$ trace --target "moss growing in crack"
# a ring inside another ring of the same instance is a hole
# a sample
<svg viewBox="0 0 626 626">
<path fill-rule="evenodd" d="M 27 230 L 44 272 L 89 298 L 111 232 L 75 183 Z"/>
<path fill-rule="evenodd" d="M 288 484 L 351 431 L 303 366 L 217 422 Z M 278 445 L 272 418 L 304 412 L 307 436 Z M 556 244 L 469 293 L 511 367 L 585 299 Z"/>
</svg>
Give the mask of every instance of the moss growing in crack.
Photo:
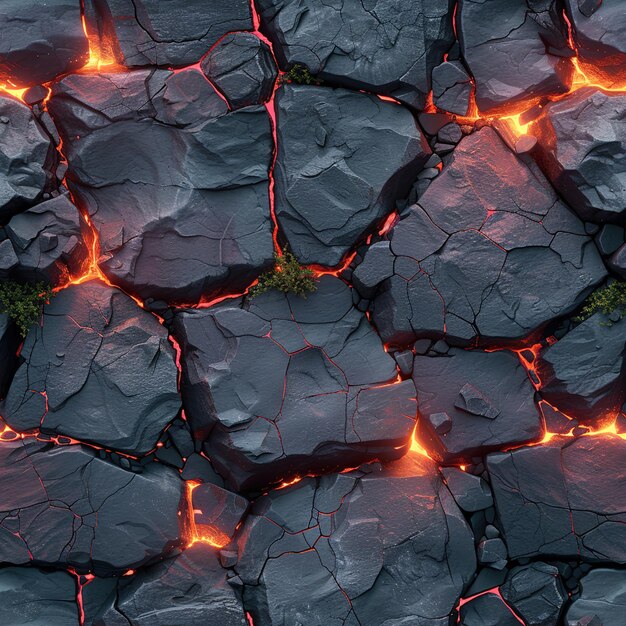
<svg viewBox="0 0 626 626">
<path fill-rule="evenodd" d="M 38 319 L 41 314 L 43 305 L 51 299 L 54 294 L 51 287 L 40 282 L 35 284 L 23 283 L 10 281 L 0 283 L 0 313 L 6 313 L 16 324 L 22 336 L 25 338 L 30 328 Z"/>
<path fill-rule="evenodd" d="M 294 83 L 300 85 L 319 85 L 323 84 L 321 80 L 314 76 L 306 66 L 296 64 L 289 69 L 282 77 L 282 81 L 288 83 Z"/>
<path fill-rule="evenodd" d="M 590 295 L 585 302 L 578 316 L 573 318 L 574 323 L 581 323 L 596 313 L 600 312 L 607 316 L 611 316 L 616 312 L 621 320 L 626 314 L 626 282 L 615 281 L 608 285 L 600 288 Z"/>
<path fill-rule="evenodd" d="M 306 298 L 307 294 L 313 292 L 317 289 L 317 284 L 314 273 L 311 269 L 303 267 L 299 264 L 295 256 L 287 251 L 285 251 L 281 257 L 274 253 L 275 263 L 274 268 L 260 276 L 258 284 L 251 288 L 248 295 L 252 298 L 272 289 L 280 291 L 284 293 L 291 293 Z"/>
</svg>

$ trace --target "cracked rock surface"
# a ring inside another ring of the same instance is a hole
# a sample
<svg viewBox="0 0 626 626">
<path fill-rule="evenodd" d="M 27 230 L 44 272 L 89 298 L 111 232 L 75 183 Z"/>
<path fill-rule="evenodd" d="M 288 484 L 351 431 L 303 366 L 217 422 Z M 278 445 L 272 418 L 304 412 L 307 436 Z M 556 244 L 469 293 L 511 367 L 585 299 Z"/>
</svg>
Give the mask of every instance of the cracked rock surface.
<svg viewBox="0 0 626 626">
<path fill-rule="evenodd" d="M 603 568 L 599 568 L 592 571 L 581 580 L 582 591 L 580 597 L 571 604 L 566 616 L 568 625 L 582 623 L 578 621 L 588 617 L 595 616 L 598 623 L 604 626 L 617 626 L 623 619 L 626 608 L 626 573 L 622 570 Z M 596 626 L 592 622 L 589 626 Z"/>
<path fill-rule="evenodd" d="M 152 315 L 142 309 L 130 298 L 118 290 L 96 282 L 72 286 L 59 293 L 45 308 L 41 325 L 33 327 L 25 341 L 21 353 L 21 364 L 14 378 L 2 410 L 2 415 L 10 426 L 19 431 L 37 429 L 45 433 L 63 435 L 132 454 L 143 455 L 154 447 L 162 430 L 176 415 L 180 408 L 174 350 L 168 342 L 166 331 Z"/>
</svg>

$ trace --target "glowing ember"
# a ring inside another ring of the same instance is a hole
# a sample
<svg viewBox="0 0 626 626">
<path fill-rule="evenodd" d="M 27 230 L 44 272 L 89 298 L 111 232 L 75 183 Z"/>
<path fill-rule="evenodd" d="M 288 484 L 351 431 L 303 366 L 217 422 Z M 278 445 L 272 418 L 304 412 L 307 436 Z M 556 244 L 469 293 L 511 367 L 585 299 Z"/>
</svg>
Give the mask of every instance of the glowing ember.
<svg viewBox="0 0 626 626">
<path fill-rule="evenodd" d="M 193 499 L 192 497 L 193 491 L 202 484 L 194 481 L 186 481 L 186 501 L 188 513 L 188 517 L 187 522 L 188 526 L 187 537 L 187 546 L 189 547 L 197 543 L 201 543 L 209 545 L 216 548 L 222 548 L 230 542 L 230 537 L 217 529 L 208 525 L 196 524 L 196 514 L 202 513 L 193 508 Z"/>
</svg>

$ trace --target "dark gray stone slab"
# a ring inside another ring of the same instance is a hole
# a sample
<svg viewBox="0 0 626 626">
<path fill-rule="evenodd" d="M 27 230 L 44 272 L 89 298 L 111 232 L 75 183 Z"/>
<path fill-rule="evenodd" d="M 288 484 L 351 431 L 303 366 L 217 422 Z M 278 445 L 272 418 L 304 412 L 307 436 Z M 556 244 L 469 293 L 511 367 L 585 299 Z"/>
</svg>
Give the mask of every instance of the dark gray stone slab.
<svg viewBox="0 0 626 626">
<path fill-rule="evenodd" d="M 454 114 L 465 116 L 469 114 L 470 100 L 473 88 L 471 82 L 471 78 L 463 65 L 460 61 L 446 61 L 433 69 L 432 76 L 433 103 L 441 110 Z"/>
<path fill-rule="evenodd" d="M 573 601 L 567 611 L 566 616 L 568 626 L 577 626 L 589 623 L 580 621 L 587 617 L 595 616 L 597 621 L 588 626 L 620 626 L 623 622 L 626 609 L 626 571 L 607 568 L 598 568 L 588 573 L 581 581 L 582 590 L 580 597 Z"/>
<path fill-rule="evenodd" d="M 499 596 L 493 593 L 489 593 L 475 598 L 468 602 L 463 604 L 460 610 L 460 624 L 463 626 L 519 626 L 519 621 Z"/>
</svg>

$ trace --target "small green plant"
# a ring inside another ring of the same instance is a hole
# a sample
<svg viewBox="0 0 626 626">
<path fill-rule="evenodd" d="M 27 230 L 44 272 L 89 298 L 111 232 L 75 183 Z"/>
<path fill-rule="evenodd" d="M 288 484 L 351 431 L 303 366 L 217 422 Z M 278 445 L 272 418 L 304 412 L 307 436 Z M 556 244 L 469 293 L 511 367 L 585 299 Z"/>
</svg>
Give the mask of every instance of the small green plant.
<svg viewBox="0 0 626 626">
<path fill-rule="evenodd" d="M 290 68 L 290 70 L 284 74 L 283 81 L 289 83 L 293 83 L 301 85 L 321 85 L 322 81 L 315 77 L 306 66 L 296 64 Z"/>
<path fill-rule="evenodd" d="M 251 298 L 255 297 L 271 289 L 275 289 L 284 293 L 290 293 L 298 295 L 305 298 L 307 294 L 313 292 L 317 289 L 317 285 L 314 272 L 310 269 L 301 266 L 294 255 L 285 250 L 281 257 L 274 253 L 275 264 L 273 269 L 260 276 L 259 281 L 248 293 Z"/>
<path fill-rule="evenodd" d="M 40 282 L 35 284 L 23 283 L 10 281 L 0 283 L 0 313 L 5 313 L 14 320 L 22 336 L 25 338 L 30 328 L 38 319 L 41 314 L 43 304 L 48 303 L 54 294 L 51 287 Z"/>
<path fill-rule="evenodd" d="M 608 285 L 600 288 L 590 295 L 585 302 L 578 316 L 574 317 L 573 321 L 577 323 L 581 323 L 597 312 L 600 312 L 607 316 L 617 312 L 621 319 L 626 313 L 626 282 L 615 281 Z"/>
</svg>

